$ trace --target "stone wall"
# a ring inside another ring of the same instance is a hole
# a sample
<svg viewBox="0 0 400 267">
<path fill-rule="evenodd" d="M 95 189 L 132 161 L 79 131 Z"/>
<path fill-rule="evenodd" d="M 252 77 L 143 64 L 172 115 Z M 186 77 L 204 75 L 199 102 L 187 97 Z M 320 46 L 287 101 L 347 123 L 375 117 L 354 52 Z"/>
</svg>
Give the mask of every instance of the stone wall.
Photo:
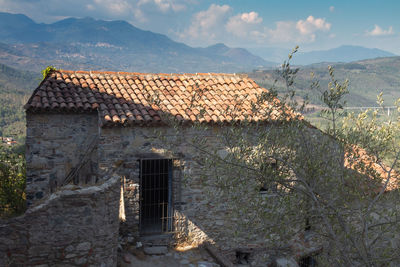
<svg viewBox="0 0 400 267">
<path fill-rule="evenodd" d="M 175 208 L 175 229 L 178 237 L 182 237 L 191 243 L 200 243 L 207 240 L 215 243 L 220 247 L 227 249 L 247 246 L 249 244 L 262 244 L 266 242 L 265 236 L 261 235 L 265 222 L 250 223 L 252 229 L 238 230 L 239 222 L 257 216 L 258 210 L 251 210 L 259 202 L 267 201 L 257 190 L 258 185 L 255 179 L 248 179 L 243 190 L 232 190 L 232 195 L 222 197 L 215 185 L 217 182 L 211 170 L 205 168 L 200 162 L 205 155 L 189 143 L 199 140 L 209 152 L 216 150 L 224 154 L 224 148 L 218 136 L 220 132 L 230 128 L 218 126 L 214 126 L 204 130 L 188 127 L 177 133 L 172 128 L 164 127 L 124 127 L 102 128 L 100 133 L 99 154 L 99 167 L 103 173 L 110 169 L 117 160 L 123 162 L 119 174 L 125 178 L 124 188 L 126 221 L 122 226 L 122 230 L 133 232 L 134 236 L 139 236 L 139 194 L 140 190 L 139 171 L 139 158 L 174 158 L 173 183 L 173 204 Z M 309 134 L 319 135 L 318 131 L 309 128 Z M 246 214 L 241 215 L 236 211 L 240 209 L 246 210 Z"/>
<path fill-rule="evenodd" d="M 122 232 L 132 234 L 136 237 L 139 237 L 139 211 L 140 207 L 139 194 L 140 190 L 139 171 L 139 159 L 148 158 L 179 158 L 179 155 L 174 155 L 168 150 L 164 148 L 164 144 L 157 139 L 156 132 L 164 128 L 142 127 L 129 127 L 125 128 L 119 127 L 105 128 L 100 129 L 100 134 L 98 150 L 99 167 L 99 171 L 103 173 L 109 171 L 114 167 L 116 162 L 123 162 L 119 169 L 118 173 L 123 179 L 125 215 L 126 221 L 121 224 L 121 228 Z M 178 203 L 180 200 L 181 176 L 182 177 L 180 161 L 173 160 L 173 203 Z"/>
<path fill-rule="evenodd" d="M 97 113 L 89 114 L 43 114 L 27 113 L 26 161 L 27 165 L 27 186 L 26 190 L 28 207 L 52 192 L 61 185 L 63 181 L 73 168 L 77 166 L 88 149 L 89 144 L 94 137 L 98 135 L 98 118 Z M 97 165 L 96 152 L 95 150 L 89 162 L 84 169 L 87 172 L 81 175 L 92 176 L 96 177 L 84 177 L 85 179 L 96 182 L 97 178 Z"/>
<path fill-rule="evenodd" d="M 135 236 L 139 236 L 139 158 L 174 158 L 173 181 L 173 204 L 175 208 L 175 229 L 178 237 L 189 239 L 195 243 L 200 243 L 206 240 L 216 242 L 221 246 L 227 248 L 240 246 L 254 240 L 254 236 L 243 233 L 239 243 L 233 242 L 234 224 L 242 218 L 232 218 L 224 200 L 213 198 L 212 194 L 215 190 L 212 184 L 207 184 L 206 180 L 213 179 L 212 174 L 198 163 L 198 159 L 204 156 L 187 142 L 193 137 L 198 136 L 207 141 L 207 146 L 217 148 L 222 145 L 216 137 L 216 133 L 220 130 L 217 126 L 208 130 L 202 131 L 188 127 L 177 135 L 172 128 L 154 127 L 101 128 L 99 148 L 99 167 L 102 172 L 108 171 L 117 160 L 124 162 L 118 173 L 125 179 L 124 191 L 126 220 L 121 229 L 132 232 Z M 247 201 L 247 196 L 243 195 L 243 202 Z M 252 196 L 248 196 L 250 202 Z M 208 179 L 204 179 L 205 174 Z"/>
<path fill-rule="evenodd" d="M 105 182 L 94 186 L 84 187 L 69 185 L 44 199 L 42 203 L 29 209 L 24 215 L 4 221 L 0 221 L 0 266 L 117 266 L 117 255 L 119 224 L 118 212 L 120 193 L 120 177 L 114 176 Z"/>
<path fill-rule="evenodd" d="M 204 153 L 195 148 L 191 143 L 203 143 L 205 150 L 210 152 L 211 148 L 226 154 L 222 143 L 218 136 L 221 131 L 229 130 L 228 126 L 211 126 L 207 129 L 200 129 L 193 127 L 187 127 L 177 132 L 171 127 L 124 127 L 98 128 L 97 115 L 66 114 L 52 115 L 28 114 L 27 152 L 28 182 L 27 194 L 30 203 L 40 204 L 39 199 L 49 195 L 79 161 L 90 141 L 90 137 L 98 135 L 97 147 L 90 159 L 92 164 L 91 171 L 97 175 L 95 181 L 103 181 L 107 179 L 107 174 L 118 165 L 116 174 L 123 180 L 125 212 L 126 221 L 121 226 L 122 232 L 129 232 L 135 236 L 139 236 L 140 191 L 139 170 L 139 160 L 146 158 L 166 158 L 173 159 L 173 186 L 172 191 L 176 236 L 185 240 L 189 243 L 200 243 L 204 241 L 210 241 L 226 249 L 232 249 L 250 244 L 261 244 L 266 242 L 265 236 L 260 234 L 265 226 L 264 222 L 253 223 L 251 229 L 238 231 L 238 224 L 258 212 L 250 208 L 264 199 L 259 196 L 255 179 L 249 179 L 242 191 L 237 190 L 229 196 L 219 194 L 213 172 L 202 165 L 201 161 L 204 157 Z M 69 214 L 68 219 L 77 220 L 72 225 L 81 224 L 87 234 L 94 235 L 98 233 L 98 229 L 94 222 L 99 215 L 106 219 L 115 211 L 117 221 L 119 196 L 115 196 L 116 203 L 110 205 L 102 198 L 98 205 L 103 209 L 90 209 L 85 203 L 91 200 L 82 201 L 78 198 L 68 197 L 68 192 L 51 214 L 43 212 L 31 218 L 33 225 L 27 230 L 29 251 L 24 254 L 24 233 L 10 240 L 14 250 L 22 254 L 14 253 L 16 260 L 28 258 L 30 262 L 40 262 L 44 257 L 41 251 L 48 253 L 54 259 L 63 259 L 75 264 L 81 264 L 90 257 L 101 257 L 102 253 L 94 253 L 93 243 L 84 241 L 73 241 L 86 233 L 76 232 L 64 223 L 64 214 Z M 40 240 L 42 234 L 56 231 L 59 237 L 60 247 L 37 243 L 34 247 L 29 239 Z M 42 230 L 39 226 L 48 216 L 53 218 Z M 107 248 L 113 253 L 116 248 L 116 241 Z M 236 210 L 246 210 L 246 214 L 240 215 Z M 21 225 L 16 220 L 14 228 Z M 80 216 L 75 217 L 74 208 Z M 99 217 L 98 222 L 105 223 Z M 113 233 L 116 240 L 118 233 Z M 87 213 L 91 216 L 81 216 Z M 87 255 L 83 253 L 88 248 Z M 27 214 L 34 212 L 30 209 Z"/>
</svg>

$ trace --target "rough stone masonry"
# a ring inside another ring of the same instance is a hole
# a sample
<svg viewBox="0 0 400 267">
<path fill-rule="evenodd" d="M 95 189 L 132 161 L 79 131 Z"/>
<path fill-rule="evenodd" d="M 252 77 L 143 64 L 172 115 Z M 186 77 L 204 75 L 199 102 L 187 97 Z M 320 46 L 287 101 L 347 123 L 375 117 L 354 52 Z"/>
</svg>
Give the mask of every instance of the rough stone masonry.
<svg viewBox="0 0 400 267">
<path fill-rule="evenodd" d="M 119 225 L 118 212 L 120 193 L 120 179 L 117 175 L 104 182 L 91 186 L 84 187 L 69 185 L 54 193 L 37 205 L 31 208 L 24 215 L 7 220 L 0 221 L 0 266 L 94 266 L 116 266 Z"/>
</svg>

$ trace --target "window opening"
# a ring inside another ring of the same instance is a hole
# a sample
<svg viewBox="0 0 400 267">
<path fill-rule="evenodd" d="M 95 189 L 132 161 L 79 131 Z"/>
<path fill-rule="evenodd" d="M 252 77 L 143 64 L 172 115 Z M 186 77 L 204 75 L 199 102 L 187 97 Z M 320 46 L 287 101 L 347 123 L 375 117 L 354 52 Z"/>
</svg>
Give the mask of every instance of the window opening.
<svg viewBox="0 0 400 267">
<path fill-rule="evenodd" d="M 276 182 L 271 182 L 273 183 L 262 183 L 259 187 L 259 194 L 262 196 L 274 196 L 277 192 L 278 186 Z M 277 163 L 275 159 L 268 159 L 266 165 L 263 165 L 262 170 L 267 166 L 266 168 L 271 169 L 277 169 Z"/>
<path fill-rule="evenodd" d="M 155 234 L 168 232 L 172 231 L 172 169 L 172 159 L 142 159 L 140 162 L 140 226 L 141 234 Z"/>
<path fill-rule="evenodd" d="M 236 250 L 236 262 L 239 264 L 246 264 L 250 263 L 250 259 L 249 261 L 250 256 L 250 252 L 248 251 L 244 251 Z"/>
<path fill-rule="evenodd" d="M 312 256 L 305 256 L 300 259 L 298 263 L 299 263 L 299 267 L 316 267 L 317 265 L 317 263 L 314 257 Z"/>
<path fill-rule="evenodd" d="M 262 186 L 259 187 L 259 192 L 260 196 L 271 197 L 276 195 L 278 191 L 277 190 L 277 185 L 275 182 L 271 184 L 264 183 Z"/>
</svg>

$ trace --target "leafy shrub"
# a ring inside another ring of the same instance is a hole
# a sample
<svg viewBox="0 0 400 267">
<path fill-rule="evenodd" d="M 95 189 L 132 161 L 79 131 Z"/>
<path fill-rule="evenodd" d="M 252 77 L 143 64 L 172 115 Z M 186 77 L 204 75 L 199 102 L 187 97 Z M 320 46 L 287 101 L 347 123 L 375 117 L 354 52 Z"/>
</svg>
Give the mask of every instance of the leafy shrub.
<svg viewBox="0 0 400 267">
<path fill-rule="evenodd" d="M 23 152 L 20 148 L 12 149 L 0 146 L 0 217 L 7 217 L 19 214 L 25 211 L 26 205 L 25 187 L 26 185 L 26 171 L 25 158 Z"/>
</svg>

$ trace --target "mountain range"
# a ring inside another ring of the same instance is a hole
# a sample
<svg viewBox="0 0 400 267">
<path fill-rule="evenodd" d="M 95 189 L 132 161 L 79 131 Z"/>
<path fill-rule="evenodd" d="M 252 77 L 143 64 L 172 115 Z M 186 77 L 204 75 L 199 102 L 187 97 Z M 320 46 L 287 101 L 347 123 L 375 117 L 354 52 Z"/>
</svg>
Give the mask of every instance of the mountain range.
<svg viewBox="0 0 400 267">
<path fill-rule="evenodd" d="M 60 68 L 75 68 L 105 70 L 114 70 L 148 72 L 233 72 L 244 71 L 257 67 L 268 67 L 277 65 L 252 54 L 243 48 L 230 48 L 223 44 L 218 44 L 205 48 L 195 48 L 172 40 L 164 35 L 139 29 L 124 21 L 107 21 L 90 18 L 69 18 L 50 24 L 36 23 L 25 15 L 18 14 L 0 13 L 0 62 L 19 68 L 30 69 L 41 69 L 50 64 Z"/>
<path fill-rule="evenodd" d="M 307 65 L 315 63 L 326 62 L 349 62 L 367 59 L 382 57 L 389 57 L 396 56 L 395 54 L 382 50 L 375 48 L 369 48 L 358 46 L 345 45 L 332 49 L 307 52 L 301 52 L 297 54 L 293 59 L 293 64 L 302 65 Z"/>
<path fill-rule="evenodd" d="M 125 21 L 120 20 L 114 21 L 99 20 L 91 18 L 68 18 L 49 24 L 37 23 L 25 15 L 0 12 L 0 62 L 19 69 L 38 71 L 49 65 L 65 69 L 103 70 L 145 72 L 175 72 L 179 73 L 190 72 L 244 72 L 262 68 L 266 69 L 278 66 L 286 57 L 290 49 L 280 48 L 266 48 L 249 50 L 242 48 L 232 48 L 220 43 L 205 48 L 189 46 L 183 43 L 174 41 L 165 35 L 139 29 Z M 329 50 L 298 53 L 294 59 L 293 63 L 300 65 L 322 62 L 346 62 L 370 58 L 394 56 L 394 54 L 382 50 L 353 46 L 344 46 Z"/>
<path fill-rule="evenodd" d="M 382 57 L 389 57 L 396 56 L 395 54 L 375 48 L 368 48 L 360 46 L 344 45 L 336 48 L 325 50 L 319 50 L 307 52 L 303 52 L 301 47 L 294 57 L 291 63 L 298 65 L 307 65 L 316 63 L 327 62 L 331 63 L 338 62 L 342 62 L 344 63 L 361 60 Z M 266 59 L 276 62 L 282 62 L 287 59 L 287 55 L 292 49 L 279 47 L 260 47 L 256 48 L 250 48 L 249 51 Z"/>
</svg>

